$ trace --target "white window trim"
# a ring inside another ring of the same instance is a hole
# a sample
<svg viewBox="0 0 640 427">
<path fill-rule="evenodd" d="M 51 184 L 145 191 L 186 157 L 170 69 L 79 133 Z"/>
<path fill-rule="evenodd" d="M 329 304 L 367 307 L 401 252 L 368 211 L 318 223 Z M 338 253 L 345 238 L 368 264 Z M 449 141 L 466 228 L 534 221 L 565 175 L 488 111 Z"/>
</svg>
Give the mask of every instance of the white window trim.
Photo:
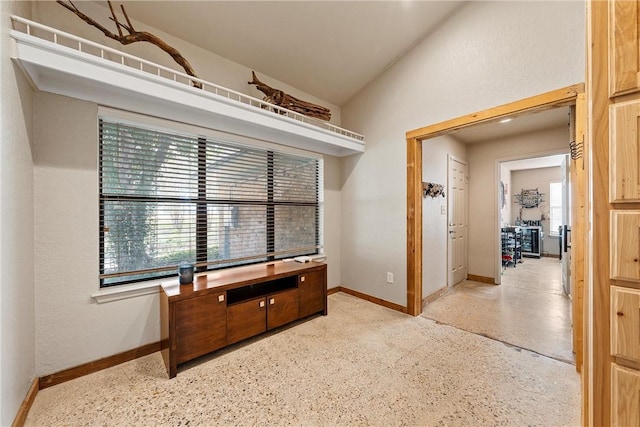
<svg viewBox="0 0 640 427">
<path fill-rule="evenodd" d="M 151 130 L 158 131 L 165 131 L 173 133 L 183 133 L 187 135 L 199 135 L 251 147 L 266 149 L 271 149 L 275 151 L 322 160 L 324 156 L 319 153 L 300 149 L 263 140 L 194 125 L 122 110 L 104 106 L 98 106 L 98 118 L 108 119 L 122 122 L 122 123 L 138 127 L 147 127 Z"/>
<path fill-rule="evenodd" d="M 320 184 L 318 188 L 318 200 L 320 212 L 319 233 L 319 253 L 311 258 L 322 262 L 326 260 L 326 255 L 324 248 L 324 156 L 319 153 L 299 149 L 266 141 L 188 124 L 102 106 L 98 106 L 98 118 L 115 119 L 127 124 L 139 126 L 148 126 L 154 130 L 163 130 L 173 132 L 184 132 L 190 134 L 198 134 L 213 138 L 217 138 L 249 146 L 273 150 L 316 159 L 319 163 L 320 177 L 319 175 Z M 100 288 L 89 296 L 99 304 L 148 295 L 155 294 L 160 291 L 162 283 L 174 281 L 172 279 L 162 278 L 122 285 Z M 208 274 L 203 272 L 195 275 L 195 277 Z"/>
</svg>

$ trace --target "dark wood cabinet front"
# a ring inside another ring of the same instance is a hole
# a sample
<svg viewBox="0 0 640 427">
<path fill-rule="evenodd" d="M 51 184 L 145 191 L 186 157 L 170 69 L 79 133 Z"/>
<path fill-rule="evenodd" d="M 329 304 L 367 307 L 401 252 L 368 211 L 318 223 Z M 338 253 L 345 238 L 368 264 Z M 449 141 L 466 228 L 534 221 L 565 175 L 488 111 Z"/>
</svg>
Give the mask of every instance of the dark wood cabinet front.
<svg viewBox="0 0 640 427">
<path fill-rule="evenodd" d="M 274 294 L 267 297 L 267 329 L 272 329 L 291 322 L 299 318 L 298 289 L 293 289 Z"/>
<path fill-rule="evenodd" d="M 315 313 L 327 314 L 326 264 L 315 263 L 279 262 L 245 267 L 201 275 L 195 278 L 192 284 L 178 285 L 177 280 L 162 284 L 162 292 L 160 298 L 161 336 L 162 355 L 170 378 L 175 378 L 179 364 L 286 324 Z"/>
<path fill-rule="evenodd" d="M 175 306 L 176 350 L 176 363 L 180 363 L 208 353 L 223 347 L 227 344 L 226 339 L 227 332 L 226 327 L 227 310 L 224 293 L 219 294 L 212 294 L 201 297 L 188 299 L 176 302 Z"/>
<path fill-rule="evenodd" d="M 228 344 L 234 343 L 261 333 L 266 331 L 266 298 L 262 298 L 251 300 L 229 306 L 227 312 L 227 338 Z"/>
<path fill-rule="evenodd" d="M 299 316 L 304 317 L 321 312 L 326 315 L 326 299 L 327 293 L 325 276 L 326 270 L 320 270 L 298 275 L 299 306 Z"/>
</svg>

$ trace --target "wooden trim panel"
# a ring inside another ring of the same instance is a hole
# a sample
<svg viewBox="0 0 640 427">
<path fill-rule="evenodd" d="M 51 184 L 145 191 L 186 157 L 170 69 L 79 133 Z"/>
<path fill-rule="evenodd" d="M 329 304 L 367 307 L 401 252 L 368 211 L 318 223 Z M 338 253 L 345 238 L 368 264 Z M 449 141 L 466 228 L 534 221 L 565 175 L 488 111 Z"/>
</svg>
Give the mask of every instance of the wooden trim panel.
<svg viewBox="0 0 640 427">
<path fill-rule="evenodd" d="M 407 314 L 407 309 L 400 305 L 375 297 L 347 288 L 340 286 L 339 291 L 356 297 L 376 304 L 381 306 L 395 310 Z"/>
<path fill-rule="evenodd" d="M 495 282 L 495 278 L 491 277 L 468 274 L 467 276 L 467 280 L 473 281 L 490 284 L 496 284 Z"/>
<path fill-rule="evenodd" d="M 331 294 L 337 293 L 341 291 L 341 286 L 335 286 L 337 287 L 329 288 L 327 292 L 328 295 L 333 295 Z"/>
<path fill-rule="evenodd" d="M 586 137 L 587 129 L 587 111 L 586 94 L 580 93 L 577 98 L 573 116 L 575 121 L 574 139 L 577 144 L 582 144 L 582 158 L 572 159 L 570 168 L 571 180 L 571 209 L 572 245 L 570 262 L 572 303 L 573 337 L 573 348 L 576 360 L 576 369 L 579 374 L 584 371 L 585 333 L 585 324 L 584 320 L 585 308 L 585 289 L 586 265 L 585 261 L 587 254 L 586 237 L 588 233 L 588 203 L 587 176 L 588 142 Z"/>
<path fill-rule="evenodd" d="M 39 388 L 40 390 L 77 378 L 133 360 L 137 358 L 142 357 L 160 351 L 161 347 L 161 342 L 155 342 L 140 347 L 107 357 L 72 368 L 67 369 L 50 375 L 44 376 L 39 379 Z"/>
<path fill-rule="evenodd" d="M 28 391 L 20 407 L 12 424 L 12 427 L 21 427 L 24 425 L 30 409 L 37 395 L 39 388 L 39 383 L 38 378 L 34 378 Z"/>
<path fill-rule="evenodd" d="M 407 313 L 416 316 L 422 312 L 422 233 L 422 142 L 414 138 L 407 138 Z"/>
<path fill-rule="evenodd" d="M 626 93 L 637 91 L 640 86 L 640 39 L 640 6 L 637 1 L 621 0 L 609 0 L 609 40 L 610 46 L 609 53 L 609 89 L 611 97 Z"/>
<path fill-rule="evenodd" d="M 424 127 L 409 131 L 405 134 L 407 139 L 417 139 L 421 140 L 434 137 L 467 127 L 483 123 L 495 121 L 507 117 L 516 117 L 519 115 L 542 111 L 558 107 L 574 105 L 578 94 L 584 92 L 584 84 L 580 83 L 566 87 L 485 110 Z"/>
<path fill-rule="evenodd" d="M 609 154 L 609 89 L 608 70 L 609 66 L 608 13 L 608 2 L 596 1 L 588 1 L 587 6 L 587 84 L 586 91 L 589 108 L 588 127 L 588 160 L 591 165 L 588 171 L 590 192 L 590 216 L 593 220 L 587 246 L 590 251 L 591 262 L 588 288 L 587 311 L 590 325 L 587 337 L 588 349 L 585 353 L 586 376 L 588 396 L 585 402 L 586 410 L 583 425 L 603 426 L 611 424 L 611 366 L 612 358 L 610 354 L 610 276 L 609 259 L 610 255 Z"/>
<path fill-rule="evenodd" d="M 545 257 L 559 259 L 559 255 L 557 254 L 544 253 L 540 255 L 543 257 Z"/>
<path fill-rule="evenodd" d="M 433 292 L 422 299 L 422 307 L 438 299 L 448 291 L 448 288 L 449 287 L 445 286 Z"/>
</svg>

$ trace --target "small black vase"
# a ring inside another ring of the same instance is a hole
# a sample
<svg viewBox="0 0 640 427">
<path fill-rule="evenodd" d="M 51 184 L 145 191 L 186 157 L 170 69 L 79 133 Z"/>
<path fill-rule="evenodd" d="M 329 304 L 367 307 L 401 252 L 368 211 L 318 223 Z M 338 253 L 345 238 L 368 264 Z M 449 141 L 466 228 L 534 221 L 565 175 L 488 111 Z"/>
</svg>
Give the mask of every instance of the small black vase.
<svg viewBox="0 0 640 427">
<path fill-rule="evenodd" d="M 179 275 L 179 283 L 182 284 L 188 284 L 193 282 L 194 270 L 194 266 L 191 264 L 181 264 L 179 267 L 178 271 Z"/>
</svg>

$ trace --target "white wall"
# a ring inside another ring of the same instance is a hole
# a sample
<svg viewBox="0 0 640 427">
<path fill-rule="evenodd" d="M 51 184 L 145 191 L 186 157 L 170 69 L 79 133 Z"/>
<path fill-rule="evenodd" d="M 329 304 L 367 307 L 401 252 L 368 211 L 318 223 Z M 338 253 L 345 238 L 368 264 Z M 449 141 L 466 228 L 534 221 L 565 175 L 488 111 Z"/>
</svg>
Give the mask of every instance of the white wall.
<svg viewBox="0 0 640 427">
<path fill-rule="evenodd" d="M 0 128 L 3 132 L 0 147 L 0 272 L 0 370 L 0 425 L 6 426 L 11 425 L 35 375 L 35 330 L 33 252 L 33 166 L 31 146 L 33 120 L 32 101 L 33 91 L 22 74 L 10 60 L 11 40 L 8 34 L 11 27 L 9 14 L 18 14 L 29 17 L 30 5 L 25 2 L 12 2 L 2 1 L 0 5 L 0 51 L 2 55 L 0 59 Z"/>
<path fill-rule="evenodd" d="M 551 167 L 547 168 L 543 168 L 519 170 L 512 172 L 512 178 L 515 194 L 517 194 L 523 189 L 527 189 L 538 188 L 539 193 L 544 193 L 544 201 L 535 208 L 522 209 L 522 220 L 539 220 L 543 217 L 547 219 L 542 220 L 542 224 L 544 235 L 541 252 L 545 254 L 559 255 L 559 248 L 558 237 L 550 237 L 549 204 L 549 195 L 550 182 L 562 181 L 561 167 Z M 520 205 L 514 204 L 512 199 L 511 203 L 513 206 L 511 224 L 515 224 L 516 219 L 520 214 Z"/>
<path fill-rule="evenodd" d="M 468 250 L 469 262 L 469 274 L 490 277 L 499 280 L 498 267 L 499 230 L 497 221 L 498 215 L 497 195 L 499 174 L 499 161 L 505 161 L 536 157 L 553 154 L 568 153 L 569 133 L 568 126 L 559 128 L 525 134 L 484 143 L 467 145 L 467 155 L 469 163 L 469 205 L 470 209 L 469 222 L 469 246 Z M 519 192 L 519 188 L 515 188 L 513 184 L 509 190 L 512 199 L 514 192 Z"/>
<path fill-rule="evenodd" d="M 35 233 L 36 329 L 37 345 L 36 372 L 41 376 L 160 340 L 158 297 L 156 293 L 97 305 L 89 296 L 99 290 L 98 269 L 98 235 L 97 104 L 46 93 L 37 93 L 35 99 Z M 340 207 L 341 159 L 325 156 L 325 248 L 328 266 L 328 287 L 340 286 Z M 189 60 L 202 78 L 257 96 L 246 83 L 250 76 L 250 69 L 217 56 L 154 29 L 147 28 L 178 48 Z M 103 35 L 54 2 L 39 2 L 34 7 L 34 20 L 107 44 Z M 153 45 L 135 44 L 123 50 L 175 68 L 171 60 Z M 332 122 L 339 124 L 340 116 L 339 108 L 263 76 L 268 84 L 273 84 L 294 95 L 332 108 Z M 91 2 L 78 2 L 79 7 L 97 17 L 107 11 Z M 120 49 L 121 45 L 111 44 Z"/>
<path fill-rule="evenodd" d="M 423 171 L 423 182 L 432 182 L 445 185 L 445 198 L 423 198 L 423 216 L 422 220 L 423 228 L 423 270 L 422 274 L 423 282 L 423 298 L 447 286 L 448 226 L 448 218 L 447 214 L 449 190 L 448 185 L 448 155 L 451 155 L 462 161 L 466 161 L 466 146 L 450 136 L 439 137 L 424 141 L 422 145 Z"/>
<path fill-rule="evenodd" d="M 342 284 L 348 288 L 406 306 L 406 131 L 584 81 L 585 4 L 577 1 L 533 2 L 470 2 L 383 74 L 342 107 L 342 126 L 366 135 L 366 153 L 343 160 L 342 229 L 345 236 L 342 241 Z M 396 281 L 392 287 L 385 283 L 387 269 L 394 270 Z"/>
<path fill-rule="evenodd" d="M 342 234 L 340 217 L 341 209 L 340 191 L 341 189 L 341 158 L 324 155 L 324 251 L 327 257 L 326 261 L 327 265 L 327 284 L 330 289 L 341 285 L 340 275 L 341 271 L 341 247 L 340 243 Z"/>
</svg>

